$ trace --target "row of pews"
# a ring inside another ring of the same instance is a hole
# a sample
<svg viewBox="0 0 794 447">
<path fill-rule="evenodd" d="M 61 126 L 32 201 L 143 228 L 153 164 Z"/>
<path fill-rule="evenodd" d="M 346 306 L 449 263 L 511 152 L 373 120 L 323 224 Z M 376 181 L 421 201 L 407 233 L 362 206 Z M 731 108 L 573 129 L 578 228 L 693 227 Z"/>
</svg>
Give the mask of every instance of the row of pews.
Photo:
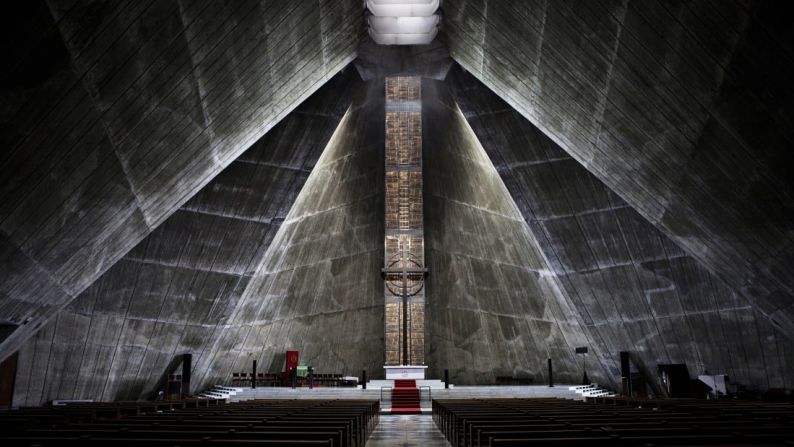
<svg viewBox="0 0 794 447">
<path fill-rule="evenodd" d="M 181 401 L 131 402 L 77 404 L 62 406 L 26 407 L 14 410 L 0 411 L 0 446 L 50 446 L 77 443 L 84 445 L 138 446 L 169 446 L 218 445 L 363 447 L 369 435 L 378 422 L 380 408 L 377 400 L 255 400 L 231 403 L 210 399 L 192 399 Z"/>
<path fill-rule="evenodd" d="M 495 447 L 544 445 L 587 446 L 599 445 L 620 446 L 714 446 L 720 445 L 743 446 L 794 446 L 794 404 L 756 401 L 673 399 L 655 401 L 612 398 L 591 399 L 587 402 L 553 398 L 533 399 L 450 399 L 434 400 L 432 409 L 433 419 L 452 446 L 491 446 Z"/>
</svg>

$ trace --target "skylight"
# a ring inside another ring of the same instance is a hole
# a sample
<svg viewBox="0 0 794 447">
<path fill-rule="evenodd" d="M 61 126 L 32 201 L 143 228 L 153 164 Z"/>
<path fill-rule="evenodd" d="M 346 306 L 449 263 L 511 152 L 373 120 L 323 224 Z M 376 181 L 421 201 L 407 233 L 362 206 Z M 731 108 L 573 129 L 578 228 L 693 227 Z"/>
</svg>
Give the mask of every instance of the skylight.
<svg viewBox="0 0 794 447">
<path fill-rule="evenodd" d="M 440 20 L 440 15 L 436 13 L 440 5 L 440 0 L 366 0 L 366 7 L 371 14 L 367 19 L 369 34 L 377 44 L 386 45 L 421 45 L 428 44 L 436 37 Z"/>
</svg>

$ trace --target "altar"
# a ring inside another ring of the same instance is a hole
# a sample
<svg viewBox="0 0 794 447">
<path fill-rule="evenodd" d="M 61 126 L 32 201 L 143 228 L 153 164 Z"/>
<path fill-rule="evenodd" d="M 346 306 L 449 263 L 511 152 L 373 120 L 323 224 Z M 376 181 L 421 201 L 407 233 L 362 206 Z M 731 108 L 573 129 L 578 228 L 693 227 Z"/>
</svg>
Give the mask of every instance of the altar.
<svg viewBox="0 0 794 447">
<path fill-rule="evenodd" d="M 401 365 L 397 366 L 384 366 L 385 372 L 386 380 L 408 379 L 425 380 L 425 371 L 428 367 L 424 365 Z"/>
</svg>

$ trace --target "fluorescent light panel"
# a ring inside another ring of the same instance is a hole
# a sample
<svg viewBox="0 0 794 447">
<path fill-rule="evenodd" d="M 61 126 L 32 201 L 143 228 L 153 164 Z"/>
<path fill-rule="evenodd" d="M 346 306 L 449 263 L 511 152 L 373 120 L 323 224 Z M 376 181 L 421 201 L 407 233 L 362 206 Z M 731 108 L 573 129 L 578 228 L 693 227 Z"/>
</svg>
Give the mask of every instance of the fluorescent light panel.
<svg viewBox="0 0 794 447">
<path fill-rule="evenodd" d="M 429 34 L 437 28 L 440 19 L 438 15 L 433 15 L 426 17 L 385 17 L 371 16 L 367 19 L 371 29 L 380 34 Z"/>
<path fill-rule="evenodd" d="M 439 0 L 404 0 L 400 1 L 382 0 L 367 0 L 367 7 L 372 14 L 376 16 L 407 17 L 429 16 L 435 13 L 440 4 Z"/>
<path fill-rule="evenodd" d="M 396 34 L 377 34 L 370 28 L 369 34 L 378 45 L 422 45 L 429 44 L 435 37 L 437 33 L 437 28 L 431 33 L 410 34 L 406 33 Z"/>
<path fill-rule="evenodd" d="M 366 0 L 366 6 L 372 15 L 368 17 L 369 34 L 377 44 L 386 45 L 416 45 L 429 44 L 437 35 L 440 16 L 435 13 L 440 5 L 440 0 Z"/>
</svg>

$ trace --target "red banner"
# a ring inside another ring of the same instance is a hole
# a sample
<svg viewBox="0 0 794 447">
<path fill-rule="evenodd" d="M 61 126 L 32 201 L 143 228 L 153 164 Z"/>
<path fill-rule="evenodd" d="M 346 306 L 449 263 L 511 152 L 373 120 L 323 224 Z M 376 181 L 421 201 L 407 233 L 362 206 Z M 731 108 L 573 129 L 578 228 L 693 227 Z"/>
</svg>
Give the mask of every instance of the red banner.
<svg viewBox="0 0 794 447">
<path fill-rule="evenodd" d="M 286 365 L 285 372 L 288 372 L 292 368 L 297 368 L 299 360 L 299 351 L 286 351 Z"/>
</svg>

